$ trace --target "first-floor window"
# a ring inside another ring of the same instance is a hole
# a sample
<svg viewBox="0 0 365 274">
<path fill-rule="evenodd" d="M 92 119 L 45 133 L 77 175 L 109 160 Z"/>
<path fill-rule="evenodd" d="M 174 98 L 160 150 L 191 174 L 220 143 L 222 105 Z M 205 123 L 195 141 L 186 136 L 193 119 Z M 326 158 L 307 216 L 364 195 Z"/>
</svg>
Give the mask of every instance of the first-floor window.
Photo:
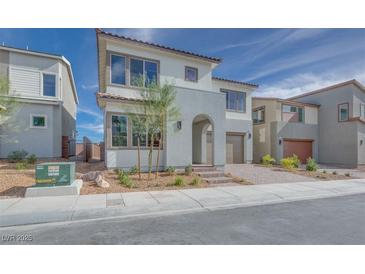
<svg viewBox="0 0 365 274">
<path fill-rule="evenodd" d="M 138 136 L 140 139 L 140 146 L 142 147 L 146 147 L 147 143 L 147 131 L 142 129 L 143 128 L 138 127 L 138 125 L 134 124 L 132 126 L 132 146 L 138 146 Z"/>
<path fill-rule="evenodd" d="M 126 116 L 114 115 L 112 115 L 112 146 L 118 147 L 121 146 L 127 146 L 127 131 L 128 133 L 127 124 L 128 120 Z"/>
<path fill-rule="evenodd" d="M 265 119 L 265 108 L 263 107 L 255 110 L 254 109 L 252 116 L 253 114 L 253 123 L 256 124 L 264 123 Z"/>
<path fill-rule="evenodd" d="M 45 128 L 47 126 L 46 123 L 46 116 L 44 115 L 32 115 L 31 118 L 31 127 L 34 128 Z"/>
<path fill-rule="evenodd" d="M 349 104 L 347 103 L 342 103 L 344 104 L 340 104 L 338 108 L 338 120 L 341 121 L 347 121 L 349 118 Z"/>
<path fill-rule="evenodd" d="M 154 132 L 153 137 L 153 145 L 154 147 L 158 147 L 159 145 L 159 141 L 161 138 L 161 133 L 159 130 L 158 132 Z M 151 144 L 152 138 L 152 134 L 149 130 L 148 137 L 148 146 L 152 145 Z"/>
</svg>

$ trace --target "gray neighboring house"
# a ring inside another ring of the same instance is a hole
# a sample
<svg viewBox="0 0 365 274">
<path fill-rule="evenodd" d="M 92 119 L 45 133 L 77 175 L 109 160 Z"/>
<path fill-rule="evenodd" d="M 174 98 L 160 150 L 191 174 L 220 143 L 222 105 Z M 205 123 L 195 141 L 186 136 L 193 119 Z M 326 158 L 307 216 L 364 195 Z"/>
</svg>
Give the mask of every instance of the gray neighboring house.
<svg viewBox="0 0 365 274">
<path fill-rule="evenodd" d="M 353 80 L 348 81 L 314 91 L 290 98 L 289 99 L 299 102 L 306 103 L 311 103 L 320 105 L 318 118 L 319 128 L 319 162 L 325 164 L 332 164 L 353 167 L 365 165 L 365 86 L 353 78 Z"/>
<path fill-rule="evenodd" d="M 15 48 L 0 46 L 0 74 L 8 78 L 10 86 L 8 96 L 14 97 L 18 101 L 20 105 L 19 111 L 15 114 L 14 120 L 20 128 L 14 131 L 6 131 L 0 128 L 1 134 L 10 136 L 8 138 L 17 141 L 0 143 L 0 158 L 6 158 L 10 152 L 23 149 L 29 153 L 41 158 L 52 158 L 64 156 L 71 156 L 75 154 L 76 120 L 76 114 L 78 99 L 70 62 L 65 57 L 58 55 Z"/>
<path fill-rule="evenodd" d="M 310 156 L 322 164 L 329 164 L 350 167 L 356 167 L 365 165 L 365 87 L 355 79 L 286 99 L 270 98 L 253 98 L 254 139 L 254 162 L 260 162 L 263 156 L 268 153 L 278 161 L 283 158 L 295 154 L 299 156 L 303 162 Z"/>
<path fill-rule="evenodd" d="M 129 115 L 131 113 L 141 113 L 141 90 L 136 87 L 135 79 L 141 75 L 145 75 L 149 80 L 156 79 L 160 83 L 168 82 L 173 84 L 177 93 L 176 103 L 180 110 L 181 118 L 176 122 L 167 124 L 168 129 L 162 146 L 161 169 L 170 166 L 181 168 L 191 164 L 202 164 L 222 167 L 227 163 L 252 163 L 252 132 L 251 93 L 256 89 L 257 85 L 219 78 L 212 76 L 212 72 L 222 61 L 218 58 L 210 57 L 151 43 L 141 41 L 105 32 L 96 29 L 98 54 L 99 82 L 99 92 L 97 96 L 98 105 L 103 110 L 104 118 L 105 161 L 108 168 L 129 168 L 137 164 L 137 158 L 136 147 L 137 141 Z M 147 133 L 142 144 L 142 168 L 147 169 L 148 139 Z"/>
</svg>

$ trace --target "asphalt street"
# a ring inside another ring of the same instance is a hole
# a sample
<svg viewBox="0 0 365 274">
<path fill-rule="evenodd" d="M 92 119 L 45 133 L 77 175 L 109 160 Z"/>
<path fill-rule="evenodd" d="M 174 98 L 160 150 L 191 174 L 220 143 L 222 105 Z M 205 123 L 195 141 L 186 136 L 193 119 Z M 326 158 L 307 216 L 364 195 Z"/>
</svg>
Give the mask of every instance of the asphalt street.
<svg viewBox="0 0 365 274">
<path fill-rule="evenodd" d="M 268 205 L 209 211 L 174 215 L 141 217 L 136 218 L 102 219 L 90 221 L 21 226 L 0 229 L 0 244 L 133 244 L 272 244 L 365 244 L 365 194 L 355 195 Z"/>
</svg>

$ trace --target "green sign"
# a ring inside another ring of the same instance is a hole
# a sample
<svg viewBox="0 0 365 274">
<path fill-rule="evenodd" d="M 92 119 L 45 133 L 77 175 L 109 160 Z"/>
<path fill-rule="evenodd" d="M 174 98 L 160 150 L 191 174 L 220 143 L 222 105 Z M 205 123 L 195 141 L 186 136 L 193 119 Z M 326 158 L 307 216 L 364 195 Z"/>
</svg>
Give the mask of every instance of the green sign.
<svg viewBox="0 0 365 274">
<path fill-rule="evenodd" d="M 70 185 L 75 179 L 75 162 L 55 162 L 51 163 L 47 163 L 37 164 L 35 172 L 36 174 L 36 186 L 55 186 Z"/>
</svg>

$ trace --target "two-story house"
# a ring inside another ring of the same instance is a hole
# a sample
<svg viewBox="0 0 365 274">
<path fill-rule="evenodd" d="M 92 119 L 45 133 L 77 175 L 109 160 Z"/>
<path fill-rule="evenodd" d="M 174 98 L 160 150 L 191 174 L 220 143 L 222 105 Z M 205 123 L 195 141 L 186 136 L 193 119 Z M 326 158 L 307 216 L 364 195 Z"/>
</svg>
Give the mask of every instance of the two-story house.
<svg viewBox="0 0 365 274">
<path fill-rule="evenodd" d="M 8 80 L 9 84 L 9 88 L 7 96 L 13 97 L 18 103 L 18 110 L 15 112 L 12 123 L 17 126 L 14 128 L 8 128 L 3 125 L 0 129 L 1 136 L 6 136 L 6 140 L 0 143 L 0 158 L 6 158 L 10 152 L 18 150 L 25 150 L 30 154 L 34 154 L 38 157 L 43 158 L 51 158 L 65 156 L 72 156 L 75 151 L 76 119 L 76 111 L 78 99 L 70 62 L 65 57 L 58 55 L 15 48 L 0 46 L 0 76 Z"/>
<path fill-rule="evenodd" d="M 253 108 L 253 140 L 254 162 L 259 163 L 264 155 L 269 154 L 278 161 L 285 157 L 291 156 L 294 154 L 298 156 L 303 164 L 308 157 L 318 160 L 318 146 L 319 142 L 318 129 L 318 111 L 319 105 L 308 103 L 300 103 L 295 101 L 276 98 L 272 98 L 254 97 L 252 102 Z"/>
<path fill-rule="evenodd" d="M 104 115 L 105 160 L 107 168 L 129 168 L 137 164 L 136 139 L 129 113 L 139 113 L 138 107 L 142 101 L 141 90 L 137 87 L 135 79 L 143 75 L 149 79 L 155 79 L 162 84 L 167 82 L 173 85 L 176 92 L 176 104 L 180 112 L 179 121 L 169 122 L 162 146 L 161 169 L 170 166 L 181 168 L 191 164 L 205 164 L 222 167 L 227 163 L 244 163 L 252 161 L 252 131 L 251 94 L 257 87 L 256 85 L 213 77 L 211 72 L 221 63 L 220 59 L 138 40 L 105 32 L 96 29 L 98 54 L 99 84 L 100 91 L 97 95 L 98 105 L 102 108 Z M 142 144 L 142 168 L 146 170 L 149 139 L 146 135 Z"/>
<path fill-rule="evenodd" d="M 365 165 L 365 87 L 359 82 L 355 80 L 351 80 L 290 98 L 292 100 L 303 103 L 311 103 L 320 105 L 318 116 L 319 132 L 319 157 L 318 159 L 320 163 L 329 164 L 341 165 L 353 167 Z"/>
<path fill-rule="evenodd" d="M 355 79 L 286 99 L 270 98 L 253 98 L 254 150 L 254 162 L 259 162 L 266 153 L 278 160 L 296 153 L 304 164 L 308 157 L 312 157 L 322 164 L 331 164 L 350 167 L 365 165 L 365 87 Z"/>
</svg>

